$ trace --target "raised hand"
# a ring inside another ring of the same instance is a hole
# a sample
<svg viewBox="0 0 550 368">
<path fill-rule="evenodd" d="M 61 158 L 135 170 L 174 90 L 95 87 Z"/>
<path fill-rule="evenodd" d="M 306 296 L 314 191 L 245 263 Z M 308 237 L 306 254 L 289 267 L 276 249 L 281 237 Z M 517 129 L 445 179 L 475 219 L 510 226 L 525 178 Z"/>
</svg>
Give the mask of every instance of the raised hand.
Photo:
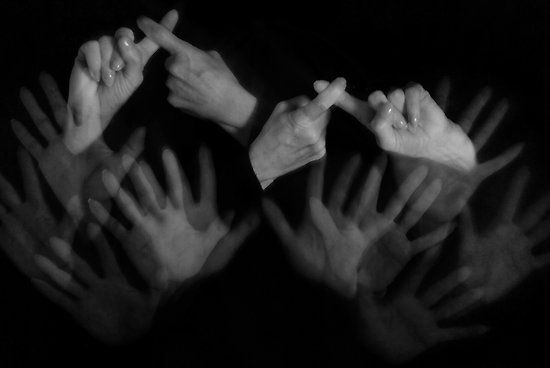
<svg viewBox="0 0 550 368">
<path fill-rule="evenodd" d="M 503 205 L 489 229 L 479 233 L 475 230 L 469 208 L 464 210 L 461 223 L 462 242 L 460 248 L 460 262 L 473 270 L 472 284 L 482 286 L 485 290 L 484 302 L 493 302 L 504 296 L 534 271 L 550 264 L 550 253 L 532 253 L 535 247 L 550 236 L 550 219 L 542 220 L 550 208 L 550 198 L 549 194 L 535 203 L 522 214 L 519 213 L 520 199 L 525 190 L 528 174 L 525 170 L 520 170 L 516 176 L 507 194 L 504 198 Z"/>
<path fill-rule="evenodd" d="M 0 230 L 0 243 L 2 249 L 21 272 L 30 277 L 39 277 L 40 275 L 34 264 L 34 256 L 38 254 L 46 254 L 43 245 L 50 237 L 55 236 L 70 239 L 76 227 L 68 217 L 59 223 L 50 211 L 43 196 L 38 176 L 31 158 L 27 152 L 21 149 L 18 152 L 20 166 L 22 171 L 25 200 L 23 201 L 10 183 L 0 174 L 0 219 L 1 223 Z"/>
<path fill-rule="evenodd" d="M 104 143 L 103 139 L 98 139 L 85 151 L 79 154 L 73 154 L 66 146 L 63 138 L 66 131 L 74 128 L 74 124 L 68 117 L 67 104 L 63 98 L 55 81 L 50 75 L 43 73 L 40 77 L 40 83 L 47 97 L 57 124 L 53 125 L 45 112 L 41 109 L 32 93 L 26 89 L 21 90 L 20 97 L 23 104 L 38 130 L 47 143 L 46 147 L 37 141 L 19 121 L 12 119 L 12 127 L 15 134 L 27 150 L 38 162 L 40 169 L 54 193 L 73 218 L 78 219 L 82 218 L 84 211 L 81 201 L 83 197 L 90 197 L 101 201 L 108 198 L 108 194 L 105 190 L 101 178 L 101 170 L 108 167 L 117 177 L 121 177 L 125 174 L 121 162 L 122 155 L 137 157 L 143 149 L 144 129 L 138 129 L 129 139 L 117 155 Z M 58 133 L 60 127 L 62 132 Z"/>
<path fill-rule="evenodd" d="M 438 322 L 457 316 L 473 307 L 483 295 L 483 289 L 476 289 L 457 296 L 453 292 L 457 287 L 467 281 L 471 274 L 471 270 L 467 268 L 460 268 L 434 283 L 421 292 L 420 287 L 426 275 L 431 268 L 438 254 L 438 248 L 431 248 L 414 267 L 403 281 L 391 292 L 381 297 L 377 297 L 369 287 L 360 284 L 358 294 L 360 314 L 363 325 L 362 334 L 366 345 L 392 363 L 403 363 L 415 357 L 436 345 L 444 342 L 477 336 L 487 331 L 486 326 L 448 327 L 439 327 Z"/>
<path fill-rule="evenodd" d="M 439 184 L 435 183 L 423 197 L 423 202 L 415 204 L 418 211 L 411 210 L 404 215 L 406 224 L 399 230 L 395 222 L 397 217 L 403 210 L 409 198 L 425 177 L 426 171 L 423 167 L 414 172 L 399 189 L 397 194 L 387 205 L 385 210 L 381 212 L 377 211 L 378 193 L 384 167 L 380 162 L 372 168 L 366 181 L 357 197 L 352 200 L 348 211 L 344 211 L 344 207 L 354 172 L 357 168 L 358 160 L 354 160 L 345 168 L 337 181 L 326 206 L 322 201 L 323 167 L 317 167 L 310 177 L 308 214 L 296 232 L 291 228 L 281 211 L 273 202 L 266 200 L 264 204 L 264 210 L 269 221 L 284 245 L 288 249 L 290 257 L 300 272 L 312 279 L 326 284 L 345 296 L 353 296 L 356 290 L 359 267 L 365 256 L 374 262 L 383 262 L 391 267 L 393 262 L 398 262 L 411 257 L 413 253 L 431 246 L 441 238 L 441 231 L 430 238 L 419 239 L 414 245 L 404 244 L 403 248 L 410 247 L 410 249 L 400 249 L 394 254 L 372 249 L 379 239 L 391 232 L 399 232 L 406 239 L 405 233 L 417 220 L 423 210 L 437 194 Z"/>
<path fill-rule="evenodd" d="M 124 190 L 116 178 L 108 172 L 104 173 L 105 185 L 124 214 L 133 225 L 129 231 L 115 219 L 97 202 L 91 201 L 91 209 L 101 223 L 106 225 L 127 250 L 133 262 L 142 272 L 150 282 L 168 293 L 200 272 L 211 273 L 222 268 L 236 249 L 257 224 L 257 217 L 250 218 L 230 232 L 228 227 L 219 216 L 216 207 L 216 191 L 215 176 L 210 156 L 206 150 L 202 149 L 199 156 L 201 170 L 200 181 L 200 195 L 198 201 L 194 200 L 187 182 L 173 153 L 169 150 L 163 151 L 163 159 L 167 180 L 167 194 L 164 193 L 151 170 L 145 163 L 135 165 L 130 174 L 139 197 L 139 202 Z M 126 165 L 132 166 L 132 158 L 126 157 Z"/>
<path fill-rule="evenodd" d="M 75 128 L 66 130 L 64 136 L 64 142 L 72 153 L 77 154 L 87 149 L 96 139 L 100 138 L 102 133 L 115 114 L 141 84 L 143 80 L 143 70 L 149 59 L 159 49 L 158 45 L 146 37 L 136 44 L 133 32 L 127 28 L 121 28 L 115 33 L 115 37 L 104 36 L 97 40 L 89 41 L 81 46 L 72 71 L 69 90 L 69 98 L 70 116 L 74 122 Z M 163 28 L 171 30 L 175 27 L 178 19 L 178 11 L 172 10 L 165 15 L 161 22 Z"/>
<path fill-rule="evenodd" d="M 98 226 L 90 223 L 88 230 L 89 236 L 95 244 L 101 263 L 101 274 L 97 273 L 88 263 L 75 253 L 67 242 L 57 238 L 51 238 L 50 247 L 60 264 L 56 264 L 52 259 L 39 255 L 35 257 L 36 264 L 42 273 L 47 276 L 48 282 L 33 277 L 32 281 L 36 288 L 49 299 L 69 313 L 85 330 L 98 339 L 107 344 L 120 344 L 129 342 L 140 337 L 148 331 L 160 300 L 160 292 L 152 288 L 147 290 L 141 290 L 130 284 L 119 267 L 117 259 Z"/>
<path fill-rule="evenodd" d="M 337 78 L 312 101 L 303 96 L 279 103 L 255 140 L 251 145 L 249 153 L 253 169 L 263 188 L 265 188 L 280 176 L 297 169 L 324 156 L 326 152 L 325 145 L 326 128 L 330 117 L 330 108 L 340 97 L 346 86 L 346 81 L 342 78 Z"/>
<path fill-rule="evenodd" d="M 138 20 L 138 27 L 153 41 L 171 54 L 165 65 L 170 75 L 166 83 L 170 91 L 168 102 L 175 107 L 196 116 L 216 122 L 232 134 L 245 127 L 253 113 L 257 102 L 256 98 L 243 88 L 217 51 L 205 52 L 176 37 L 169 28 L 157 23 L 147 17 L 143 17 Z"/>
<path fill-rule="evenodd" d="M 474 170 L 467 172 L 454 169 L 446 165 L 423 159 L 419 164 L 418 160 L 399 155 L 394 155 L 395 172 L 398 179 L 404 177 L 415 167 L 420 164 L 426 165 L 429 169 L 429 178 L 440 178 L 443 184 L 441 194 L 429 210 L 434 219 L 441 221 L 450 221 L 462 210 L 470 197 L 484 180 L 509 164 L 519 155 L 522 149 L 522 145 L 516 145 L 495 158 L 476 166 Z M 491 90 L 484 89 L 475 97 L 459 118 L 458 123 L 468 135 L 474 126 L 479 126 L 472 138 L 477 155 L 483 149 L 494 131 L 505 118 L 509 105 L 506 100 L 500 101 L 483 122 L 478 122 L 480 114 L 486 107 L 490 100 Z M 444 111 L 448 103 L 450 88 L 450 81 L 445 77 L 436 90 L 436 100 Z"/>
</svg>

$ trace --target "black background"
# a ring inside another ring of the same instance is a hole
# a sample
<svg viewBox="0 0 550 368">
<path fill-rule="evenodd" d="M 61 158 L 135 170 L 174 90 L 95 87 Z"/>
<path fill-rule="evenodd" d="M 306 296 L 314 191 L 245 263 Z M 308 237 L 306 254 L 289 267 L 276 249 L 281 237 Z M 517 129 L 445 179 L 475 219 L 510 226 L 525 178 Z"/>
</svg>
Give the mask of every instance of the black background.
<svg viewBox="0 0 550 368">
<path fill-rule="evenodd" d="M 449 116 L 454 120 L 482 87 L 494 87 L 493 107 L 503 96 L 509 99 L 512 109 L 487 150 L 480 153 L 481 162 L 515 142 L 528 142 L 520 161 L 485 183 L 474 198 L 481 227 L 494 214 L 511 173 L 520 165 L 527 165 L 533 173 L 526 200 L 536 198 L 549 188 L 546 176 L 550 152 L 548 143 L 550 116 L 548 107 L 550 7 L 546 1 L 376 1 L 342 0 L 327 4 L 316 1 L 236 2 L 191 1 L 176 4 L 170 1 L 57 1 L 3 0 L 1 5 L 0 48 L 2 97 L 0 108 L 1 172 L 18 184 L 16 145 L 9 123 L 12 116 L 28 122 L 29 118 L 17 99 L 20 86 L 27 86 L 40 95 L 37 77 L 41 70 L 52 72 L 66 95 L 71 66 L 80 44 L 127 25 L 139 33 L 134 21 L 142 14 L 158 19 L 173 6 L 181 11 L 176 34 L 199 47 L 219 49 L 243 84 L 265 101 L 266 110 L 276 102 L 302 94 L 313 96 L 312 81 L 343 76 L 348 79 L 348 90 L 361 97 L 376 89 L 386 90 L 415 80 L 432 92 L 441 76 L 448 75 L 453 83 Z M 151 335 L 126 348 L 107 348 L 93 341 L 54 306 L 44 300 L 4 257 L 0 258 L 0 366 L 35 366 L 48 363 L 58 366 L 137 365 L 175 365 L 204 366 L 235 363 L 244 366 L 374 366 L 379 362 L 356 343 L 352 306 L 294 274 L 272 233 L 264 226 L 242 249 L 224 273 L 185 292 L 181 302 L 162 311 Z M 158 152 L 166 143 L 177 150 L 185 168 L 193 171 L 196 149 L 204 141 L 213 151 L 219 178 L 220 208 L 244 207 L 258 199 L 259 192 L 246 161 L 246 152 L 219 128 L 208 122 L 186 117 L 167 104 L 163 61 L 166 55 L 160 51 L 147 66 L 144 84 L 106 131 L 107 142 L 117 148 L 133 128 L 144 125 L 148 128 L 146 157 L 158 167 Z M 507 300 L 483 312 L 479 318 L 496 326 L 485 338 L 442 346 L 413 364 L 419 365 L 544 366 L 548 363 L 549 293 L 546 273 L 527 281 Z M 328 134 L 328 169 L 331 176 L 353 153 L 361 153 L 368 164 L 377 152 L 373 138 L 345 114 L 335 112 Z M 297 220 L 301 211 L 306 169 L 292 174 L 276 183 L 271 191 Z"/>
</svg>

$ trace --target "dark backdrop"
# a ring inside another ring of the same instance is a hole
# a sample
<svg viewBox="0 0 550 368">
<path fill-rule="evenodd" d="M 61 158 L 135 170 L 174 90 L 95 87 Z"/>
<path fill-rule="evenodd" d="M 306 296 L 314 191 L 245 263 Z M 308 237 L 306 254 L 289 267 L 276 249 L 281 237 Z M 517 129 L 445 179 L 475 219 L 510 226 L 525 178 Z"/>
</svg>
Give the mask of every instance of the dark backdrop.
<svg viewBox="0 0 550 368">
<path fill-rule="evenodd" d="M 548 57 L 550 7 L 546 1 L 375 1 L 341 0 L 328 4 L 317 1 L 232 2 L 194 1 L 175 4 L 171 1 L 67 1 L 3 0 L 0 6 L 2 85 L 0 112 L 1 171 L 17 183 L 19 179 L 15 153 L 16 143 L 9 125 L 9 118 L 29 119 L 16 97 L 23 84 L 38 93 L 37 75 L 43 69 L 53 74 L 66 94 L 71 67 L 79 44 L 127 25 L 137 31 L 134 20 L 142 14 L 158 19 L 166 10 L 176 6 L 181 14 L 176 33 L 201 48 L 218 48 L 242 82 L 264 100 L 266 105 L 301 94 L 313 95 L 312 81 L 344 76 L 352 93 L 365 96 L 375 88 L 384 90 L 416 80 L 431 92 L 440 78 L 447 74 L 453 82 L 450 117 L 455 118 L 480 88 L 489 85 L 495 89 L 494 105 L 501 97 L 508 97 L 513 108 L 488 149 L 481 154 L 482 161 L 520 140 L 529 142 L 519 163 L 484 184 L 475 198 L 480 220 L 490 218 L 510 174 L 520 163 L 530 166 L 534 178 L 527 197 L 533 198 L 549 188 L 546 176 L 550 152 L 547 141 L 550 133 L 547 85 L 550 80 Z M 176 365 L 203 366 L 234 363 L 244 366 L 373 366 L 379 363 L 356 343 L 352 306 L 296 276 L 270 230 L 264 227 L 241 249 L 226 271 L 186 292 L 181 302 L 162 311 L 151 335 L 127 348 L 107 348 L 93 341 L 62 313 L 36 293 L 3 255 L 0 259 L 0 366 L 35 366 L 48 363 L 58 366 L 137 365 Z M 144 125 L 148 128 L 146 157 L 157 166 L 159 149 L 166 144 L 175 147 L 185 168 L 193 171 L 197 147 L 204 142 L 212 149 L 219 173 L 220 207 L 246 207 L 258 199 L 259 191 L 246 161 L 246 152 L 215 125 L 184 116 L 166 104 L 164 54 L 160 53 L 147 66 L 145 83 L 119 114 L 106 134 L 108 143 L 118 148 L 133 128 Z M 443 346 L 415 363 L 419 365 L 542 366 L 548 363 L 548 292 L 544 280 L 528 280 L 509 300 L 480 316 L 496 324 L 495 330 L 483 339 Z M 368 164 L 377 152 L 374 139 L 344 114 L 336 111 L 328 132 L 329 177 L 354 153 L 360 152 Z M 270 189 L 296 221 L 303 206 L 305 168 L 279 181 Z"/>
</svg>

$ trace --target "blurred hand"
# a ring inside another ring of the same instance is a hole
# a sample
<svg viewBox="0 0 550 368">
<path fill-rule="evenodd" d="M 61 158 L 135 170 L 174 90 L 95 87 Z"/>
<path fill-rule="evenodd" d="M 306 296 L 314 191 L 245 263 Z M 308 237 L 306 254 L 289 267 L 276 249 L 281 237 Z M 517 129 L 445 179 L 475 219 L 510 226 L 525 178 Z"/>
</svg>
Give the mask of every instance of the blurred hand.
<svg viewBox="0 0 550 368">
<path fill-rule="evenodd" d="M 83 197 L 88 197 L 104 200 L 109 197 L 103 185 L 100 174 L 102 169 L 107 168 L 111 170 L 120 178 L 125 175 L 121 162 L 121 157 L 126 154 L 136 158 L 142 151 L 145 131 L 141 129 L 137 130 L 117 154 L 113 153 L 111 149 L 104 143 L 103 139 L 98 139 L 86 150 L 78 154 L 73 154 L 67 147 L 63 141 L 64 132 L 73 128 L 74 124 L 68 117 L 67 106 L 54 79 L 49 74 L 41 74 L 40 81 L 42 87 L 50 104 L 57 125 L 53 124 L 45 113 L 40 107 L 31 92 L 26 89 L 21 89 L 20 98 L 36 127 L 48 144 L 44 148 L 18 120 L 12 120 L 12 127 L 16 135 L 23 145 L 37 161 L 41 171 L 53 191 L 62 204 L 73 218 L 78 219 L 82 218 L 84 211 L 81 201 Z M 58 133 L 57 128 L 61 128 L 62 132 Z"/>
<path fill-rule="evenodd" d="M 214 51 L 208 52 L 203 51 L 176 37 L 169 28 L 146 17 L 138 19 L 138 27 L 153 41 L 171 54 L 166 63 L 166 68 L 170 74 L 166 83 L 170 91 L 168 102 L 175 107 L 202 118 L 214 121 L 231 133 L 245 127 L 251 116 L 256 106 L 256 98 L 244 89 L 239 83 L 218 52 Z"/>
<path fill-rule="evenodd" d="M 396 230 L 396 218 L 403 210 L 409 198 L 427 174 L 424 168 L 420 168 L 412 174 L 406 182 L 399 188 L 398 192 L 382 212 L 377 211 L 378 192 L 383 171 L 380 163 L 372 168 L 366 181 L 356 198 L 352 199 L 349 211 L 344 212 L 344 205 L 349 194 L 353 175 L 358 165 L 358 160 L 353 160 L 344 170 L 337 181 L 326 205 L 322 203 L 323 185 L 323 166 L 315 167 L 310 179 L 308 215 L 296 232 L 291 228 L 281 211 L 273 202 L 266 200 L 264 204 L 264 210 L 269 221 L 284 245 L 288 249 L 290 257 L 300 272 L 312 279 L 326 284 L 345 296 L 355 296 L 359 267 L 363 258 L 370 253 L 370 258 L 387 264 L 393 261 L 391 254 L 382 255 L 380 251 L 370 250 L 382 236 Z M 417 215 L 406 211 L 409 222 L 414 222 Z M 418 247 L 427 247 L 433 244 L 422 240 Z M 437 191 L 437 182 L 432 191 Z"/>
<path fill-rule="evenodd" d="M 329 108 L 340 98 L 345 89 L 346 81 L 342 78 L 337 78 L 312 101 L 303 96 L 279 103 L 255 140 L 251 145 L 249 154 L 254 171 L 263 188 L 267 187 L 276 178 L 321 158 L 325 155 L 325 139 L 326 129 L 330 116 Z"/>
<path fill-rule="evenodd" d="M 550 198 L 548 194 L 529 208 L 523 214 L 519 214 L 519 206 L 521 197 L 525 190 L 528 174 L 526 170 L 520 170 L 516 176 L 507 194 L 504 198 L 502 207 L 489 229 L 480 233 L 476 232 L 469 209 L 463 211 L 461 224 L 462 242 L 460 248 L 460 262 L 470 267 L 473 271 L 472 283 L 486 289 L 484 301 L 488 303 L 493 302 L 504 296 L 528 276 L 532 272 L 550 263 L 550 253 L 533 254 L 533 249 L 539 244 L 550 237 L 550 219 L 542 220 L 550 208 Z"/>
<path fill-rule="evenodd" d="M 216 207 L 216 187 L 214 171 L 209 153 L 203 148 L 199 155 L 201 171 L 200 178 L 200 200 L 194 200 L 187 182 L 172 151 L 166 149 L 163 153 L 163 159 L 167 180 L 168 194 L 164 193 L 149 166 L 144 163 L 138 164 L 130 171 L 133 183 L 139 197 L 139 202 L 124 190 L 116 178 L 108 172 L 104 172 L 105 185 L 126 217 L 130 220 L 133 226 L 129 231 L 116 220 L 97 202 L 91 200 L 91 209 L 101 223 L 106 225 L 128 251 L 133 262 L 147 277 L 151 284 L 168 293 L 200 272 L 211 273 L 220 270 L 227 262 L 237 248 L 258 224 L 257 217 L 252 216 L 231 231 L 218 214 Z M 133 161 L 132 157 L 125 157 L 125 164 L 131 166 Z"/>
<path fill-rule="evenodd" d="M 403 180 L 417 165 L 426 165 L 429 169 L 428 177 L 433 180 L 437 178 L 442 180 L 442 192 L 429 210 L 434 219 L 441 221 L 449 221 L 459 214 L 477 188 L 484 180 L 509 164 L 521 153 L 522 145 L 516 145 L 495 158 L 478 165 L 472 171 L 463 171 L 432 160 L 412 158 L 401 155 L 393 155 L 395 172 L 398 180 Z M 479 126 L 472 139 L 477 155 L 486 145 L 489 139 L 506 115 L 510 104 L 505 100 L 500 101 L 483 122 L 476 123 L 481 113 L 490 100 L 491 90 L 484 89 L 473 99 L 469 107 L 465 109 L 458 123 L 465 133 L 469 134 L 475 124 Z M 447 108 L 450 89 L 450 81 L 444 77 L 436 91 L 436 100 L 443 110 Z"/>
<path fill-rule="evenodd" d="M 473 307 L 483 295 L 483 289 L 478 289 L 456 296 L 452 293 L 460 285 L 467 281 L 472 272 L 467 268 L 461 268 L 451 273 L 419 293 L 420 287 L 425 276 L 431 268 L 438 253 L 438 248 L 431 248 L 401 283 L 397 285 L 394 291 L 381 297 L 376 296 L 370 288 L 360 284 L 358 295 L 361 318 L 363 325 L 362 332 L 366 345 L 392 363 L 403 363 L 415 357 L 436 345 L 443 342 L 477 336 L 487 331 L 486 326 L 451 327 L 439 328 L 439 322 L 456 316 Z"/>
<path fill-rule="evenodd" d="M 36 265 L 47 278 L 48 282 L 33 277 L 32 281 L 36 288 L 52 301 L 66 311 L 88 332 L 101 341 L 110 344 L 117 344 L 126 343 L 136 339 L 145 334 L 149 329 L 160 299 L 160 294 L 154 290 L 142 291 L 130 284 L 120 269 L 115 255 L 97 225 L 91 224 L 88 232 L 97 249 L 101 263 L 101 275 L 96 272 L 89 264 L 74 252 L 68 243 L 58 238 L 51 238 L 50 246 L 56 258 L 60 261 L 58 265 L 49 258 L 40 255 L 35 258 Z"/>
<path fill-rule="evenodd" d="M 43 196 L 36 170 L 29 154 L 21 148 L 18 153 L 23 179 L 23 186 L 25 194 L 24 202 L 10 183 L 0 174 L 0 244 L 2 249 L 20 271 L 28 277 L 40 277 L 40 273 L 35 266 L 34 255 L 47 253 L 43 246 L 51 237 L 56 236 L 70 240 L 77 226 L 67 217 L 60 222 L 53 216 Z"/>
<path fill-rule="evenodd" d="M 134 44 L 134 34 L 129 28 L 121 28 L 115 33 L 115 37 L 103 36 L 99 40 L 89 41 L 82 45 L 76 58 L 70 79 L 69 96 L 70 116 L 74 121 L 70 129 L 64 129 L 64 143 L 74 155 L 83 152 L 96 140 L 101 137 L 102 133 L 115 114 L 141 84 L 143 80 L 143 70 L 149 59 L 158 49 L 158 45 L 146 37 L 138 43 Z M 172 30 L 177 23 L 178 15 L 177 11 L 173 10 L 166 14 L 161 22 L 162 26 Z"/>
</svg>

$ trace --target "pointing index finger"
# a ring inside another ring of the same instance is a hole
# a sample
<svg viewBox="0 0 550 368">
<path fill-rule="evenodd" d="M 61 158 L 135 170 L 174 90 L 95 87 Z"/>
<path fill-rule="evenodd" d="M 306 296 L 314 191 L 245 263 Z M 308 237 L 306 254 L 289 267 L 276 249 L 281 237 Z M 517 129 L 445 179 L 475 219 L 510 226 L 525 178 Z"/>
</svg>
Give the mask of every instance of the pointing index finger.
<svg viewBox="0 0 550 368">
<path fill-rule="evenodd" d="M 343 78 L 337 78 L 314 99 L 305 106 L 295 111 L 294 116 L 294 121 L 299 122 L 305 119 L 313 121 L 317 119 L 327 111 L 332 106 L 339 101 L 340 98 L 346 87 L 346 80 Z"/>
<path fill-rule="evenodd" d="M 190 44 L 178 38 L 171 32 L 177 22 L 177 13 L 175 10 L 170 12 L 165 16 L 160 24 L 146 17 L 139 18 L 137 23 L 139 28 L 145 33 L 146 38 L 139 43 L 140 47 L 144 53 L 145 61 L 149 57 L 160 47 L 172 54 L 177 54 L 183 52 L 198 52 L 199 50 Z"/>
<path fill-rule="evenodd" d="M 169 34 L 173 36 L 172 32 L 177 24 L 179 16 L 177 10 L 171 10 L 163 17 L 159 24 L 153 21 L 148 18 L 142 18 L 138 19 L 138 25 L 143 31 L 142 23 L 148 27 L 149 20 L 153 24 L 158 26 L 161 28 L 155 27 L 154 29 L 164 28 Z M 137 46 L 142 53 L 145 62 L 158 50 L 161 45 L 150 38 L 146 32 L 146 37 L 140 41 Z"/>
</svg>

